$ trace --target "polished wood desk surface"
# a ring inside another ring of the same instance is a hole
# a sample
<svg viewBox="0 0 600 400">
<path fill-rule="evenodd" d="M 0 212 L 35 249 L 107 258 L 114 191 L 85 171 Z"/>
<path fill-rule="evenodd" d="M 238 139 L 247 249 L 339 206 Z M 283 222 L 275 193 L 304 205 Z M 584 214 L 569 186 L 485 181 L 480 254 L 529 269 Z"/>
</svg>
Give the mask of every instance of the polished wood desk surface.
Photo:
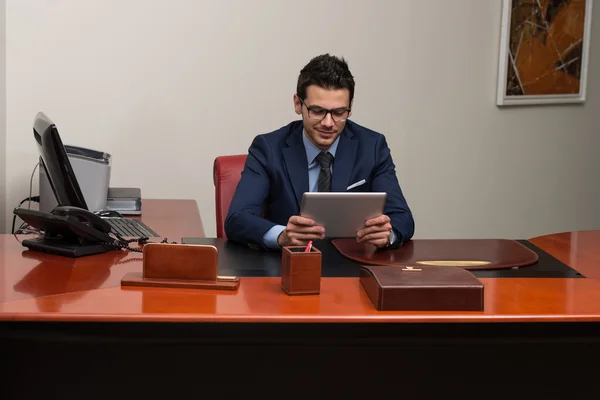
<svg viewBox="0 0 600 400">
<path fill-rule="evenodd" d="M 95 256 L 73 259 L 27 251 L 19 242 L 24 236 L 0 235 L 0 320 L 57 321 L 114 321 L 267 322 L 464 322 L 547 321 L 600 321 L 600 231 L 582 231 L 547 235 L 529 239 L 534 244 L 587 277 L 575 279 L 550 278 L 479 278 L 485 283 L 485 311 L 478 312 L 377 312 L 356 278 L 322 278 L 321 295 L 287 296 L 280 288 L 280 278 L 264 278 L 242 277 L 239 290 L 234 292 L 186 289 L 152 288 L 122 288 L 119 281 L 129 271 L 141 271 L 141 253 L 117 251 Z M 196 203 L 190 200 L 145 200 L 142 221 L 171 241 L 180 241 L 181 237 L 191 236 L 204 237 L 204 231 Z"/>
</svg>

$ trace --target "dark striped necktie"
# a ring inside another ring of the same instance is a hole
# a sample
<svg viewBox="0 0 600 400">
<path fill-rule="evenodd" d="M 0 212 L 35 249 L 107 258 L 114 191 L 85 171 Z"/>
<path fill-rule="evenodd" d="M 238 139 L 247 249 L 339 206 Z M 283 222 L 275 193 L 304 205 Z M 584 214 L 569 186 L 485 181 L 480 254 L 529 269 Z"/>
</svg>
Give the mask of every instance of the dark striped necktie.
<svg viewBox="0 0 600 400">
<path fill-rule="evenodd" d="M 316 160 L 321 165 L 320 173 L 318 179 L 318 192 L 331 192 L 331 171 L 330 167 L 334 157 L 331 153 L 327 152 L 322 152 L 317 155 Z"/>
</svg>

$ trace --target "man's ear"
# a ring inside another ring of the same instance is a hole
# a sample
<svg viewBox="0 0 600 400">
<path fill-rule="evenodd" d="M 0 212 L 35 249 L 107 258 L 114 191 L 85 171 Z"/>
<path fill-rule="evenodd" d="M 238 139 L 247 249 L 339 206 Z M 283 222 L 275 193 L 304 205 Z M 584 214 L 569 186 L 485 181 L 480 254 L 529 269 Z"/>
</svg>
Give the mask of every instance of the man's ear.
<svg viewBox="0 0 600 400">
<path fill-rule="evenodd" d="M 301 103 L 299 98 L 296 93 L 293 97 L 294 105 L 294 109 L 296 113 L 296 114 L 301 115 L 302 113 L 302 103 Z"/>
<path fill-rule="evenodd" d="M 350 109 L 352 110 L 353 108 L 353 103 L 354 99 L 352 99 L 350 105 Z M 352 112 L 351 110 L 348 115 L 348 118 L 350 118 L 352 114 Z"/>
</svg>

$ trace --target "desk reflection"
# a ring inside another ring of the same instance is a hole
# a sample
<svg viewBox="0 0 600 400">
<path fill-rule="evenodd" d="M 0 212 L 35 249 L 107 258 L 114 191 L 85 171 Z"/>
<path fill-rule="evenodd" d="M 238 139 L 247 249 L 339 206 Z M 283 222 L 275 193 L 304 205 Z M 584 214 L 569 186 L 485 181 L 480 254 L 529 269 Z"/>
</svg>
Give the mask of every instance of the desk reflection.
<svg viewBox="0 0 600 400">
<path fill-rule="evenodd" d="M 60 310 L 62 302 L 67 299 L 72 302 L 85 295 L 87 291 L 96 289 L 103 285 L 111 275 L 111 267 L 122 262 L 130 262 L 142 260 L 138 257 L 123 260 L 128 256 L 128 252 L 118 251 L 106 253 L 102 258 L 94 257 L 69 258 L 67 257 L 53 256 L 28 250 L 22 252 L 22 257 L 39 261 L 39 263 L 14 285 L 13 289 L 17 292 L 24 293 L 36 298 L 40 297 L 73 292 L 78 292 L 78 296 L 63 296 L 61 302 L 38 302 L 40 306 L 40 311 L 47 311 L 54 312 Z"/>
</svg>

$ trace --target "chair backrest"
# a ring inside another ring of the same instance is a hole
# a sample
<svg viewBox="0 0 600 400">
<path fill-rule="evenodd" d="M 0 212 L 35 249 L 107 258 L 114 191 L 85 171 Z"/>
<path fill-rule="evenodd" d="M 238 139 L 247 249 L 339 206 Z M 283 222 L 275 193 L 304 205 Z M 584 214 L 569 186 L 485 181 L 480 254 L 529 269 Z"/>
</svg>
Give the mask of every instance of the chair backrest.
<svg viewBox="0 0 600 400">
<path fill-rule="evenodd" d="M 226 238 L 224 227 L 224 223 L 227 216 L 230 204 L 240 179 L 241 173 L 244 167 L 247 155 L 245 154 L 233 155 L 219 156 L 215 158 L 213 166 L 213 180 L 215 188 L 216 224 L 217 238 Z"/>
</svg>

